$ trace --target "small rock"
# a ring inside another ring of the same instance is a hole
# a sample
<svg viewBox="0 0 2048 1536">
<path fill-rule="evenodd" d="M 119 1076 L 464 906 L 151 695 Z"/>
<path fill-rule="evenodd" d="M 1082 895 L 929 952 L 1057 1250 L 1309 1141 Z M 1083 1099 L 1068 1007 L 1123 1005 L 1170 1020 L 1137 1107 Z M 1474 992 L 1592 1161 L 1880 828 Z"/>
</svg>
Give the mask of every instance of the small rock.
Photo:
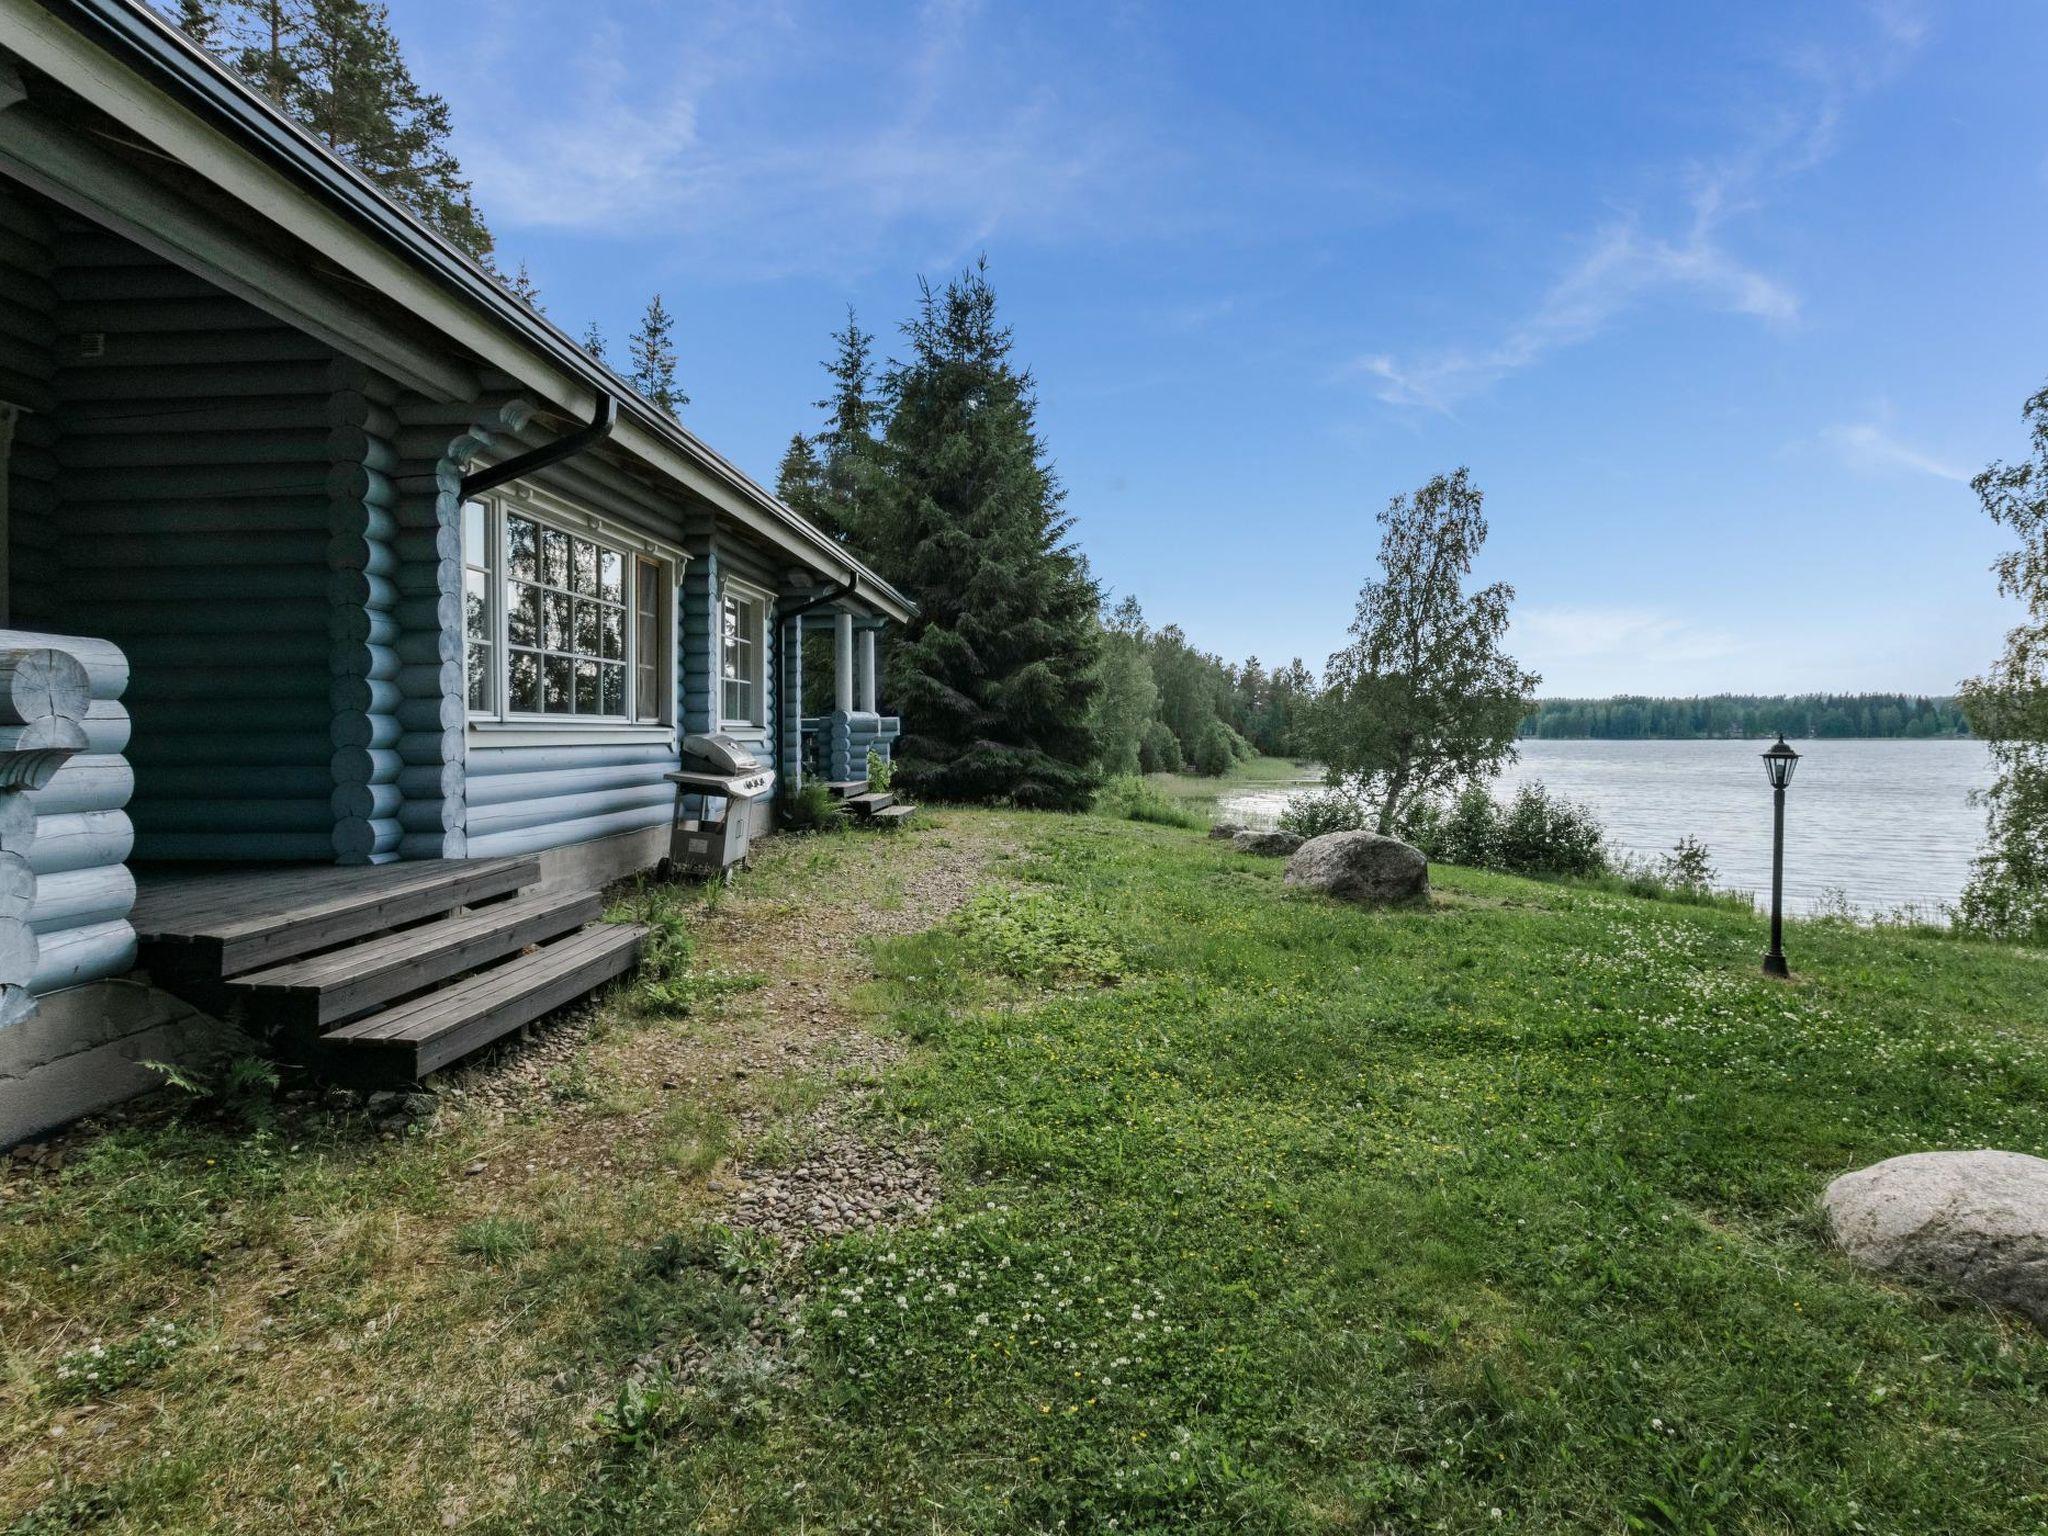
<svg viewBox="0 0 2048 1536">
<path fill-rule="evenodd" d="M 1835 1237 L 1853 1262 L 1881 1273 L 1944 1284 L 1985 1301 L 2014 1308 L 2048 1329 L 2048 1160 L 1994 1149 L 1906 1154 L 1839 1177 L 1828 1186 L 1821 1200 Z"/>
<path fill-rule="evenodd" d="M 473 1177 L 481 1175 L 487 1171 L 487 1164 L 481 1161 L 475 1161 L 466 1166 L 463 1171 L 466 1176 Z"/>
<path fill-rule="evenodd" d="M 1230 840 L 1245 829 L 1242 823 L 1228 821 L 1218 821 L 1213 823 L 1208 833 L 1209 838 L 1216 840 Z"/>
<path fill-rule="evenodd" d="M 1231 841 L 1234 850 L 1242 853 L 1265 856 L 1284 857 L 1292 855 L 1302 846 L 1303 840 L 1298 834 L 1281 830 L 1266 830 L 1249 829 L 1237 832 Z"/>
</svg>

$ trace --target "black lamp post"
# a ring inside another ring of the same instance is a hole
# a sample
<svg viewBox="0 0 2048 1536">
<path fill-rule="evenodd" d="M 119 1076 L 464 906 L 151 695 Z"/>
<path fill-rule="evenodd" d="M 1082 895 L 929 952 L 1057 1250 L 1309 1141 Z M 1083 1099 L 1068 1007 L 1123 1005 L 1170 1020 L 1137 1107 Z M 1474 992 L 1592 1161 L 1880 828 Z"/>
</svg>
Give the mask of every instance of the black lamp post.
<svg viewBox="0 0 2048 1536">
<path fill-rule="evenodd" d="M 1792 778 L 1799 756 L 1785 741 L 1781 732 L 1776 743 L 1761 755 L 1774 793 L 1774 833 L 1770 949 L 1762 961 L 1765 974 L 1780 977 L 1789 977 L 1789 969 L 1782 947 L 1782 918 L 1785 791 Z"/>
</svg>

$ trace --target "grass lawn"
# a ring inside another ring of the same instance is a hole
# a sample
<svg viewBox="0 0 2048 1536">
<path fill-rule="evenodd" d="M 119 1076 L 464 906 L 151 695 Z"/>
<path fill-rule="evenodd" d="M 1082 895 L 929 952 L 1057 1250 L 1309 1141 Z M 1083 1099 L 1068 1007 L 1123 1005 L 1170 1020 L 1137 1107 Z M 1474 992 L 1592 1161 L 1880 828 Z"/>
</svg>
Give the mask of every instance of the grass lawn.
<svg viewBox="0 0 2048 1536">
<path fill-rule="evenodd" d="M 564 1041 L 534 1093 L 495 1100 L 481 1071 L 427 1123 L 387 1140 L 359 1114 L 312 1107 L 257 1132 L 161 1115 L 72 1142 L 62 1172 L 13 1177 L 0 1216 L 0 1530 L 1071 1531 L 1998 1532 L 2048 1529 L 2048 1340 L 1982 1307 L 1874 1283 L 1827 1247 L 1813 1201 L 1833 1173 L 1903 1151 L 1985 1145 L 2048 1154 L 2048 954 L 1821 923 L 1791 929 L 1792 985 L 1757 974 L 1764 927 L 1754 916 L 1445 869 L 1428 909 L 1365 913 L 1285 892 L 1279 870 L 1186 830 L 1099 819 L 947 811 L 901 838 L 776 839 L 738 892 L 684 912 L 696 959 L 665 986 L 621 989 Z M 930 1214 L 877 1231 L 802 1241 L 749 1229 L 744 1191 L 803 1160 L 828 1115 L 843 1130 L 938 1165 L 944 1197 Z"/>
</svg>

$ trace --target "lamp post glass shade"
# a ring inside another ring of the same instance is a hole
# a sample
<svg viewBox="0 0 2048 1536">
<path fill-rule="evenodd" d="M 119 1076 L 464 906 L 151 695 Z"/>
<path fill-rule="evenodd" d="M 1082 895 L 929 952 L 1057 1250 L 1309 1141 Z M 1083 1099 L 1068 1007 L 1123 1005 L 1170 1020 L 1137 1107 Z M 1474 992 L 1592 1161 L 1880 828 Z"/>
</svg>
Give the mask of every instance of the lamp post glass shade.
<svg viewBox="0 0 2048 1536">
<path fill-rule="evenodd" d="M 1775 744 L 1761 755 L 1772 787 L 1781 791 L 1789 785 L 1800 755 L 1788 745 L 1781 734 Z"/>
</svg>

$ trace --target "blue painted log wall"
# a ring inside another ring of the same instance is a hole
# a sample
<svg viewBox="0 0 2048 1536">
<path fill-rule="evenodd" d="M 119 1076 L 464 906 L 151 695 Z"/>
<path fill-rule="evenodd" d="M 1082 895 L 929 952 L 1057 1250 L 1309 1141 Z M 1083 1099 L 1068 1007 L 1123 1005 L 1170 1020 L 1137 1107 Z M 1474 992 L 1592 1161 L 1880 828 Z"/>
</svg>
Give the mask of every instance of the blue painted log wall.
<svg viewBox="0 0 2048 1536">
<path fill-rule="evenodd" d="M 56 599 L 39 620 L 113 640 L 130 655 L 135 858 L 333 860 L 337 855 L 336 731 L 367 718 L 384 688 L 368 635 L 338 634 L 329 617 L 338 602 L 362 609 L 389 591 L 388 559 L 378 546 L 391 498 L 365 369 L 119 236 L 60 218 L 56 248 L 55 458 L 58 466 Z"/>
</svg>

